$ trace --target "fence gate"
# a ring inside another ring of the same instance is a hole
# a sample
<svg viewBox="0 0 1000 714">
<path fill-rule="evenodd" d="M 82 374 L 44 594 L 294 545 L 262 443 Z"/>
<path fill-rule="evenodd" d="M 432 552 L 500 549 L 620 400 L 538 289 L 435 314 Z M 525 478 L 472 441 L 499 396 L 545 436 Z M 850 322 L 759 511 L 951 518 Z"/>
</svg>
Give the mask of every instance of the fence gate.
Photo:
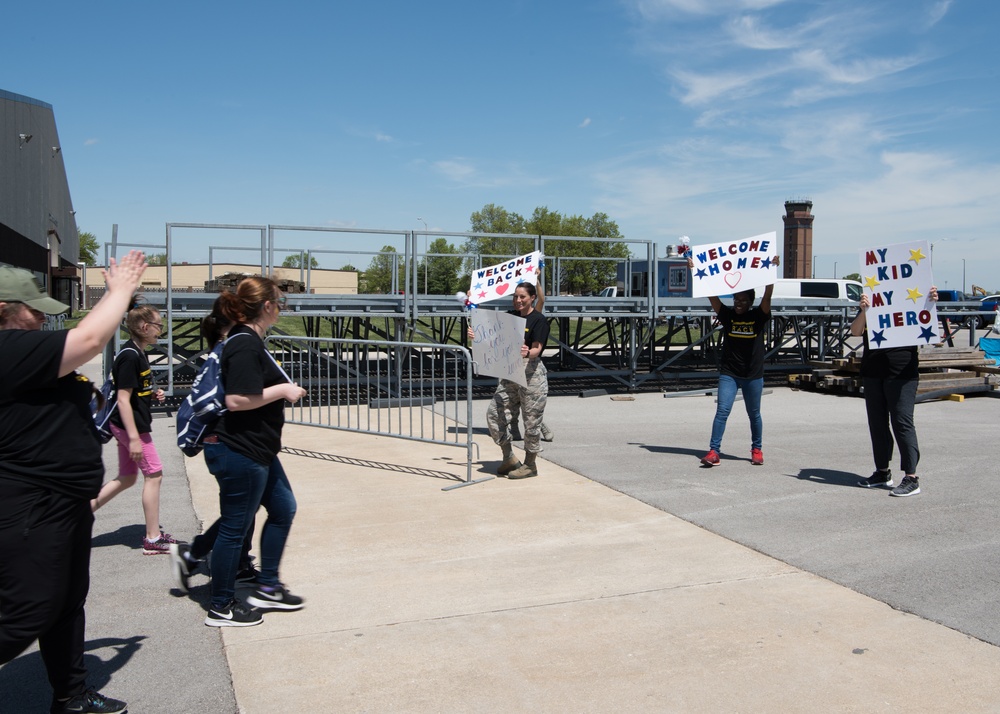
<svg viewBox="0 0 1000 714">
<path fill-rule="evenodd" d="M 471 353 L 462 346 L 429 343 L 284 336 L 271 335 L 266 340 L 267 347 L 292 379 L 307 391 L 307 395 L 287 411 L 290 423 L 387 436 L 466 449 L 466 481 L 443 488 L 449 490 L 494 478 L 472 479 L 473 450 L 472 395 L 473 366 Z"/>
</svg>

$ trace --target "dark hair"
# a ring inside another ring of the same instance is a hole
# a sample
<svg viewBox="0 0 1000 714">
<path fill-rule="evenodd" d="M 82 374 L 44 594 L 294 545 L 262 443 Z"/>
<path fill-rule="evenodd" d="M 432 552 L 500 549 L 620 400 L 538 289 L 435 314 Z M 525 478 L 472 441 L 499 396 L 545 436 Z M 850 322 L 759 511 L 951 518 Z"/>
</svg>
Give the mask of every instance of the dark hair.
<svg viewBox="0 0 1000 714">
<path fill-rule="evenodd" d="M 201 331 L 204 338 L 213 346 L 235 324 L 248 324 L 254 322 L 260 315 L 266 302 L 276 300 L 281 295 L 277 285 L 272 279 L 259 276 L 251 276 L 241 280 L 234 292 L 222 292 L 214 302 L 212 312 L 201 322 Z"/>
<path fill-rule="evenodd" d="M 756 296 L 755 289 L 748 289 L 735 293 L 734 296 L 740 295 L 749 294 L 750 302 L 753 303 Z"/>
<path fill-rule="evenodd" d="M 519 288 L 524 288 L 529 295 L 533 299 L 537 298 L 537 290 L 535 285 L 527 282 L 522 282 L 516 286 L 515 291 Z"/>
</svg>

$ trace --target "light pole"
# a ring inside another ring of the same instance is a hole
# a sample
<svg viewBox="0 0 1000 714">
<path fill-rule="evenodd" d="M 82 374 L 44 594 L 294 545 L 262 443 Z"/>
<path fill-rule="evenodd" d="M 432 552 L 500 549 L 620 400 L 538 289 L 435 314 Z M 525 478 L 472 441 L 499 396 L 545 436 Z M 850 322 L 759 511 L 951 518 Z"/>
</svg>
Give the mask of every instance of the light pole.
<svg viewBox="0 0 1000 714">
<path fill-rule="evenodd" d="M 966 259 L 962 258 L 963 268 L 963 288 L 962 286 L 963 297 L 964 299 L 964 295 L 966 286 Z"/>
<path fill-rule="evenodd" d="M 429 250 L 429 245 L 428 226 L 426 221 L 418 216 L 418 220 L 424 224 L 425 230 L 425 255 L 424 259 L 425 265 L 425 295 L 428 291 L 428 259 L 427 254 Z"/>
<path fill-rule="evenodd" d="M 836 279 L 837 277 L 837 261 L 835 261 L 834 264 L 833 278 Z"/>
<path fill-rule="evenodd" d="M 816 257 L 814 254 L 812 261 L 812 269 L 811 278 L 815 278 L 816 276 Z"/>
</svg>

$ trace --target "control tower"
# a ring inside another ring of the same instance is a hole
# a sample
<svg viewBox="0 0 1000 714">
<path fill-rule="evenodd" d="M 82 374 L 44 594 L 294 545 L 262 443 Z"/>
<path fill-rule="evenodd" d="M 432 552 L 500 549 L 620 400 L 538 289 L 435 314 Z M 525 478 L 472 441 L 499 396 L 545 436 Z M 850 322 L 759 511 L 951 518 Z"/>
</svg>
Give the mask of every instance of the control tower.
<svg viewBox="0 0 1000 714">
<path fill-rule="evenodd" d="M 786 214 L 783 218 L 784 226 L 784 248 L 781 265 L 784 278 L 812 278 L 812 225 L 814 217 L 811 213 L 812 201 L 807 199 L 786 200 L 785 205 Z"/>
</svg>

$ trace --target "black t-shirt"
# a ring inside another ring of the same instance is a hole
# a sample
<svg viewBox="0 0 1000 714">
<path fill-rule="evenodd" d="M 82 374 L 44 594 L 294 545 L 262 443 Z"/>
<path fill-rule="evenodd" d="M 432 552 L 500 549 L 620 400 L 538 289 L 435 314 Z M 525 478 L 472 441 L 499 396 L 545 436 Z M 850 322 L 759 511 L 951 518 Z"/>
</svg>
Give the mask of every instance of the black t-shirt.
<svg viewBox="0 0 1000 714">
<path fill-rule="evenodd" d="M 724 304 L 717 315 L 724 330 L 723 350 L 721 365 L 721 373 L 740 379 L 758 379 L 763 377 L 764 367 L 764 330 L 771 316 L 757 306 L 742 315 L 737 315 L 734 309 Z"/>
<path fill-rule="evenodd" d="M 143 434 L 151 432 L 151 405 L 154 388 L 150 366 L 145 354 L 133 341 L 129 340 L 123 346 L 115 358 L 112 368 L 112 376 L 116 389 L 132 389 L 130 403 L 138 433 Z M 119 410 L 115 410 L 111 418 L 112 423 L 119 428 L 125 429 Z"/>
<path fill-rule="evenodd" d="M 90 407 L 94 387 L 87 378 L 75 372 L 60 378 L 58 374 L 68 331 L 0 330 L 0 472 L 0 478 L 36 484 L 70 496 L 88 499 L 96 497 L 103 481 L 102 447 L 98 439 Z"/>
<path fill-rule="evenodd" d="M 879 349 L 870 349 L 867 328 L 864 333 L 864 348 L 861 365 L 861 377 L 883 379 L 919 379 L 919 362 L 917 346 L 908 346 Z"/>
<path fill-rule="evenodd" d="M 283 373 L 268 354 L 261 339 L 253 329 L 243 324 L 231 330 L 223 350 L 221 361 L 221 379 L 226 395 L 261 395 L 265 387 L 276 385 L 287 381 Z M 234 412 L 226 411 L 217 423 L 215 431 L 221 441 L 235 451 L 261 464 L 269 465 L 281 448 L 281 434 L 284 422 L 285 400 L 279 399 L 256 409 Z"/>
<path fill-rule="evenodd" d="M 549 336 L 549 326 L 547 320 L 543 314 L 536 310 L 534 310 L 524 319 L 526 320 L 524 344 L 530 349 L 535 342 L 541 343 L 543 352 Z M 519 310 L 507 310 L 509 314 L 520 316 Z"/>
</svg>

